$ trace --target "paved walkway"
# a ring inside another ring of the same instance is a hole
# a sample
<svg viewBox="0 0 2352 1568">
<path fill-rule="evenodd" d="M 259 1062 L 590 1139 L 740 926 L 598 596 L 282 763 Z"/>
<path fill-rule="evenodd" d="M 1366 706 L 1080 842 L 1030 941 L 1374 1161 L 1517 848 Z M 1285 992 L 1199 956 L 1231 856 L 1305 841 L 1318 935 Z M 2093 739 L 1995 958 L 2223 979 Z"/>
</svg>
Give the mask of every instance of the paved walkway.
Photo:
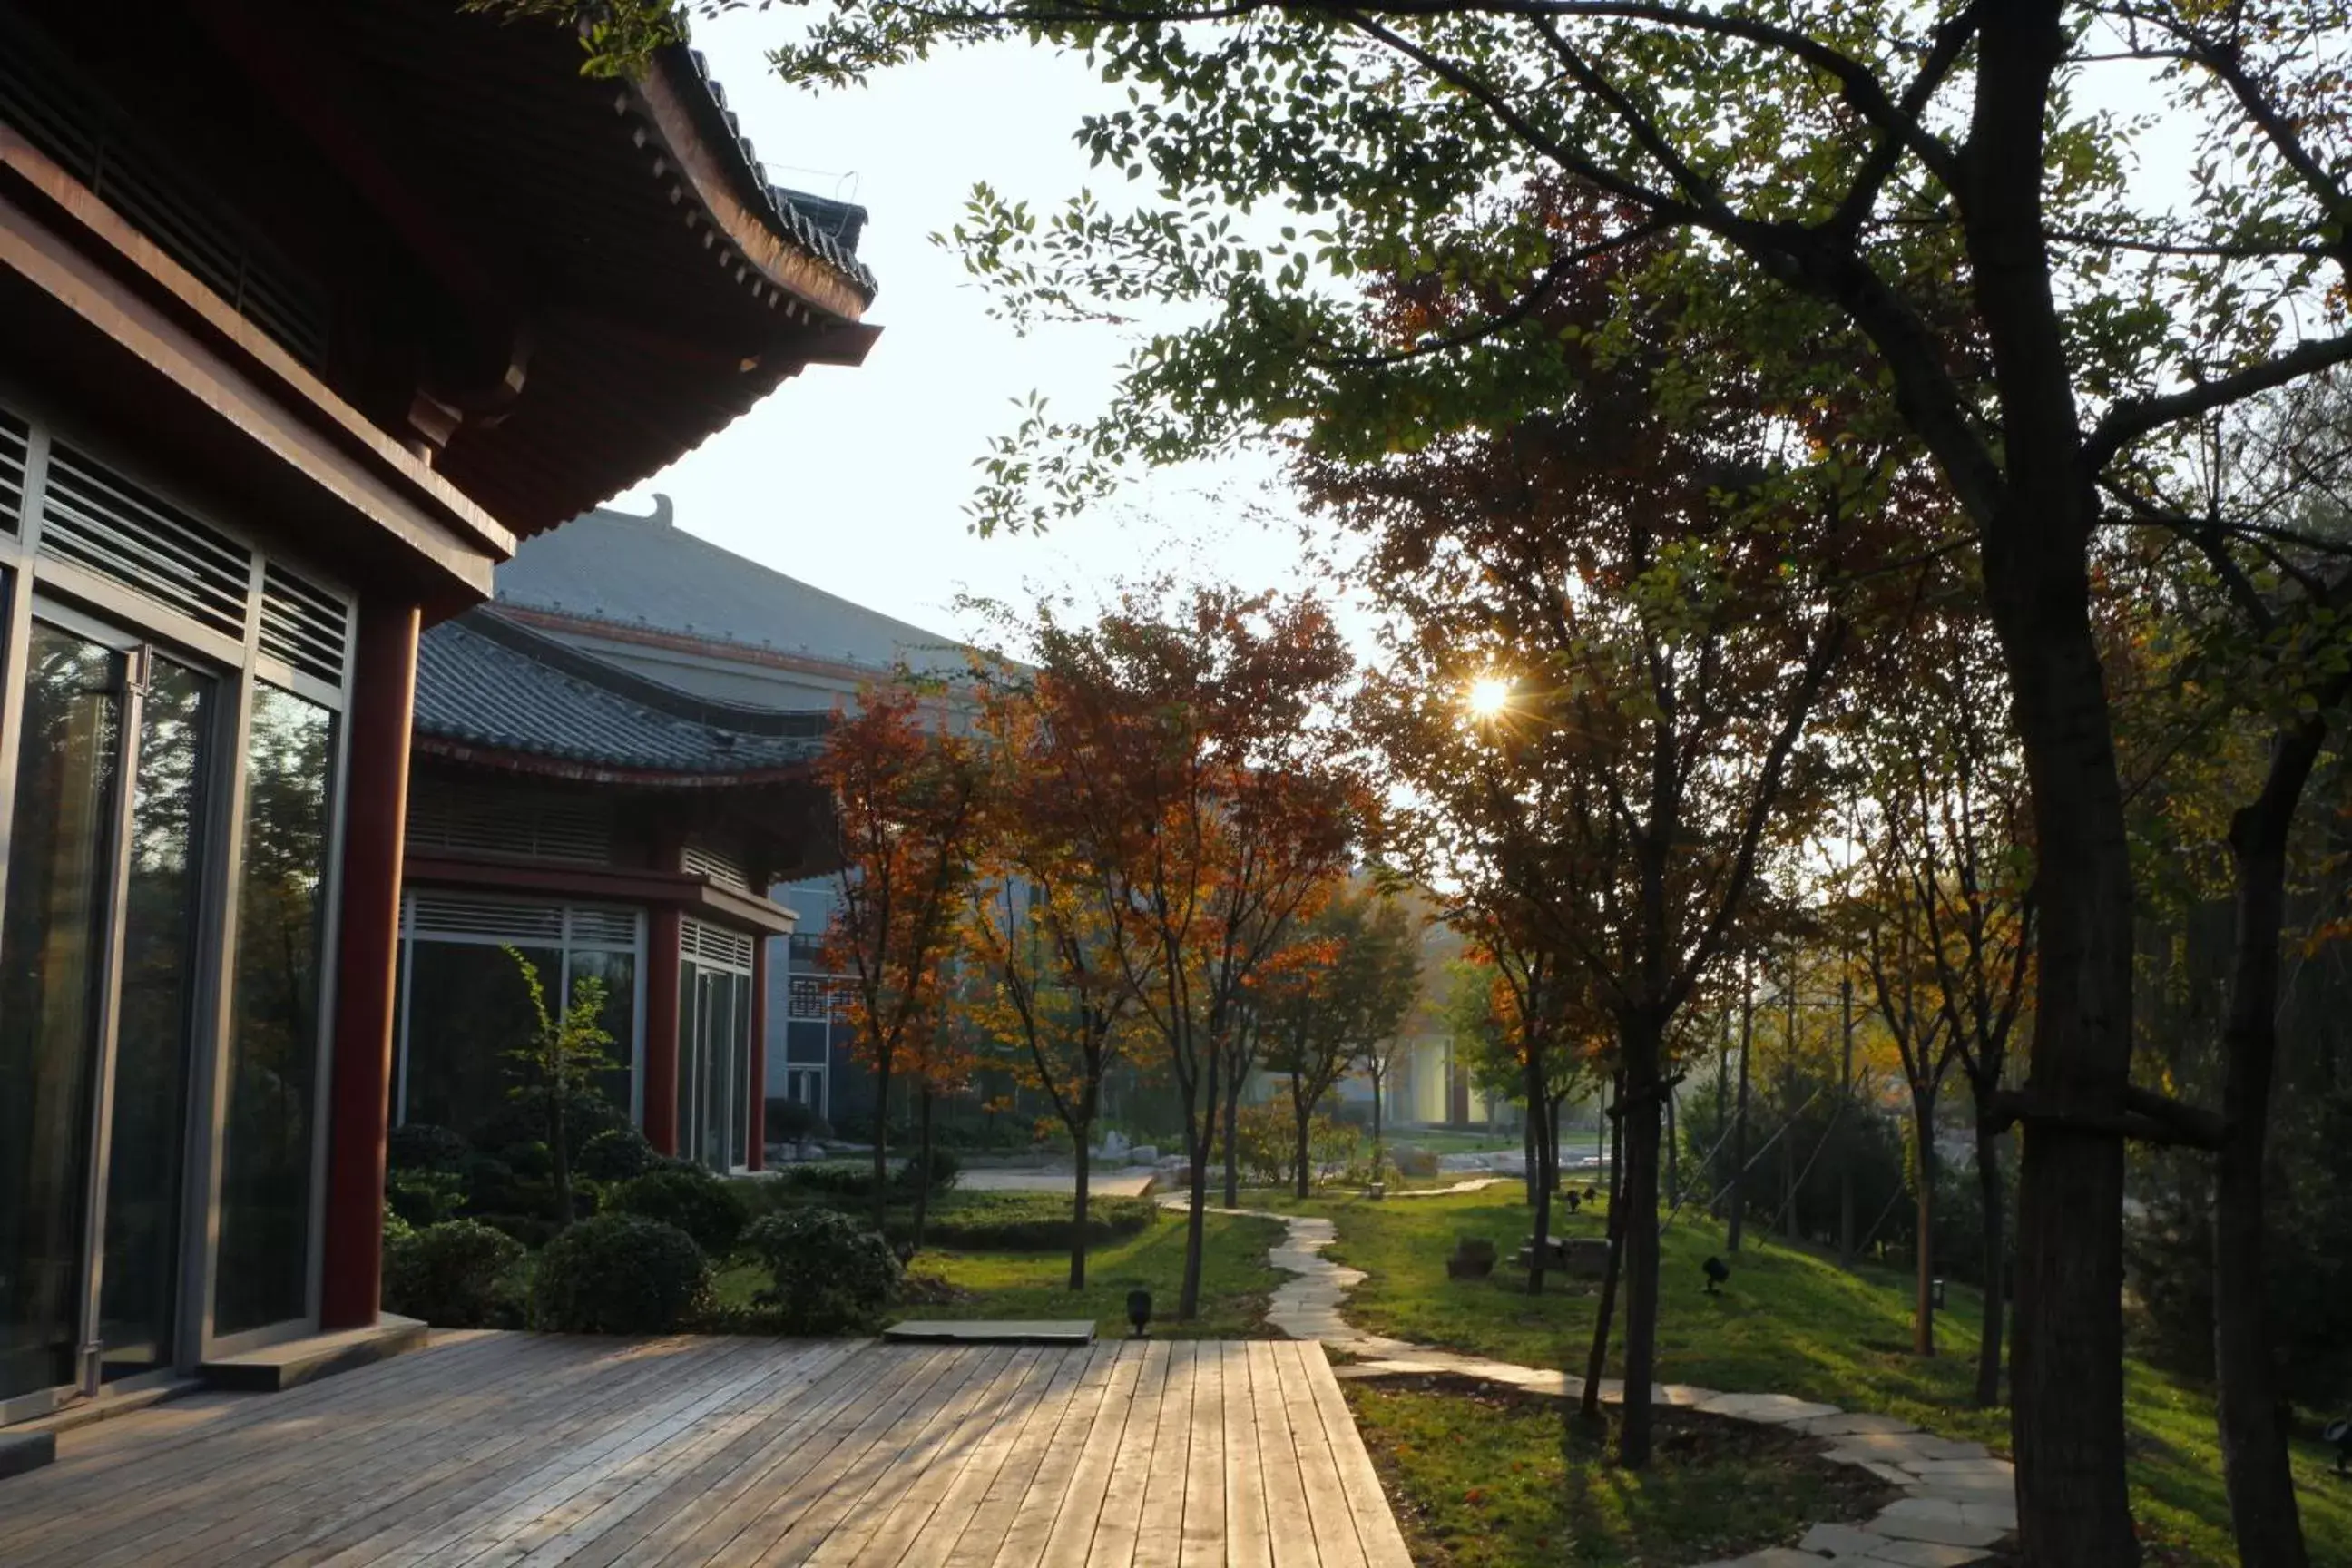
<svg viewBox="0 0 2352 1568">
<path fill-rule="evenodd" d="M 1856 1412 L 1777 1394 L 1734 1394 L 1670 1384 L 1654 1386 L 1654 1402 L 1794 1431 L 1829 1442 L 1825 1459 L 1861 1467 L 1905 1494 L 1862 1525 L 1826 1521 L 1812 1525 L 1794 1548 L 1776 1547 L 1706 1568 L 1816 1568 L 1825 1561 L 1886 1568 L 1959 1568 L 1990 1556 L 1989 1549 L 2016 1529 L 2012 1466 L 1977 1443 L 1942 1438 L 1892 1416 Z M 1360 1359 L 1336 1370 L 1339 1377 L 1355 1379 L 1438 1373 L 1479 1380 L 1562 1398 L 1581 1398 L 1584 1379 L 1568 1373 L 1464 1355 L 1360 1331 L 1339 1313 L 1347 1293 L 1367 1276 L 1321 1256 L 1337 1238 L 1333 1222 L 1325 1218 L 1274 1215 L 1287 1226 L 1286 1238 L 1269 1251 L 1269 1263 L 1296 1277 L 1275 1292 L 1267 1321 L 1290 1338 L 1317 1341 Z M 1622 1398 L 1617 1380 L 1603 1381 L 1603 1400 Z"/>
</svg>

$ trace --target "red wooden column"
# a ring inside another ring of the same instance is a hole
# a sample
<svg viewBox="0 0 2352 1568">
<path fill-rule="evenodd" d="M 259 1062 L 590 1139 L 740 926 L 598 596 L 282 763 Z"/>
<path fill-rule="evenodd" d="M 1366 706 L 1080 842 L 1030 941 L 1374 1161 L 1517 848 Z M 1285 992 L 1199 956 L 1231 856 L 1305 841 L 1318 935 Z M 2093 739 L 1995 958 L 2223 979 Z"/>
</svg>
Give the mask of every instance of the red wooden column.
<svg viewBox="0 0 2352 1568">
<path fill-rule="evenodd" d="M 755 1172 L 764 1170 L 764 1107 L 766 1095 L 767 1027 L 769 955 L 772 939 L 765 933 L 754 934 L 751 990 L 749 1057 L 750 1060 L 749 1135 L 747 1152 L 748 1169 Z"/>
<path fill-rule="evenodd" d="M 331 1037 L 321 1327 L 330 1331 L 375 1323 L 381 1299 L 382 1232 L 404 823 L 420 617 L 415 605 L 362 605 L 351 703 L 336 990 Z"/>
<path fill-rule="evenodd" d="M 679 1024 L 681 914 L 676 908 L 657 907 L 650 911 L 644 1060 L 646 1079 L 643 1088 L 644 1133 L 656 1149 L 665 1155 L 675 1155 L 677 1144 L 677 1086 Z"/>
</svg>

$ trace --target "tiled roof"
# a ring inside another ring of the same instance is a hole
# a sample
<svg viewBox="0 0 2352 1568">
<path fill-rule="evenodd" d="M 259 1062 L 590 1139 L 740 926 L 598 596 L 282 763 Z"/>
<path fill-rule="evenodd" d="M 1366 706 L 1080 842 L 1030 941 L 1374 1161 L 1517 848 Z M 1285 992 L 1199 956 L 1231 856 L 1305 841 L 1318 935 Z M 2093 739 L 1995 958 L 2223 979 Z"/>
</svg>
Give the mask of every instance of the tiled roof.
<svg viewBox="0 0 2352 1568">
<path fill-rule="evenodd" d="M 688 47 L 683 52 L 712 110 L 725 127 L 727 143 L 738 156 L 753 190 L 764 200 L 767 219 L 806 249 L 856 281 L 870 299 L 877 288 L 874 274 L 856 255 L 856 247 L 867 215 L 864 207 L 828 200 L 772 184 L 749 137 L 741 133 L 737 115 L 728 108 L 724 87 L 711 75 L 703 51 Z"/>
<path fill-rule="evenodd" d="M 966 669 L 965 650 L 953 640 L 835 595 L 757 563 L 674 526 L 668 500 L 661 499 L 652 518 L 598 509 L 526 542 L 496 574 L 496 595 L 500 604 L 848 664 L 884 673 L 902 663 L 919 671 L 957 674 Z"/>
<path fill-rule="evenodd" d="M 691 775 L 772 773 L 807 762 L 820 752 L 830 715 L 742 710 L 699 700 L 570 648 L 483 609 L 432 628 L 421 638 L 415 710 L 417 733 L 485 748 L 600 767 Z"/>
</svg>

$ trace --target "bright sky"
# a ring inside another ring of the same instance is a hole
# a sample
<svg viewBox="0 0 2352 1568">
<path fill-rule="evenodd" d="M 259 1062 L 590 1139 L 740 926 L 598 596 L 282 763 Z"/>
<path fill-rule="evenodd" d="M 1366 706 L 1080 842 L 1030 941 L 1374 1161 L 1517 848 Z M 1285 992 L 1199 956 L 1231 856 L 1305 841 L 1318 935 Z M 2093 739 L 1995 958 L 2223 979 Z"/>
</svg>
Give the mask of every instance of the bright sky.
<svg viewBox="0 0 2352 1568">
<path fill-rule="evenodd" d="M 1043 537 L 974 537 L 963 510 L 989 438 L 1013 427 L 1015 400 L 1038 390 L 1060 417 L 1088 416 L 1103 408 L 1128 342 L 1114 329 L 1062 327 L 1024 339 L 992 319 L 957 257 L 928 238 L 952 226 L 975 180 L 1049 211 L 1095 174 L 1069 138 L 1082 114 L 1109 91 L 1076 60 L 1006 46 L 950 55 L 884 76 L 876 87 L 818 98 L 782 86 L 762 56 L 793 22 L 754 13 L 696 21 L 693 34 L 774 183 L 861 203 L 871 212 L 859 250 L 881 283 L 869 318 L 885 330 L 862 368 L 813 367 L 703 447 L 613 504 L 646 512 L 655 490 L 675 499 L 678 526 L 825 590 L 946 634 L 971 635 L 978 624 L 952 608 L 961 593 L 1033 602 L 1037 589 L 1096 598 L 1116 580 L 1159 571 L 1261 587 L 1301 580 L 1296 527 L 1270 527 L 1246 514 L 1268 502 L 1291 516 L 1267 460 L 1147 477 L 1117 500 Z"/>
</svg>

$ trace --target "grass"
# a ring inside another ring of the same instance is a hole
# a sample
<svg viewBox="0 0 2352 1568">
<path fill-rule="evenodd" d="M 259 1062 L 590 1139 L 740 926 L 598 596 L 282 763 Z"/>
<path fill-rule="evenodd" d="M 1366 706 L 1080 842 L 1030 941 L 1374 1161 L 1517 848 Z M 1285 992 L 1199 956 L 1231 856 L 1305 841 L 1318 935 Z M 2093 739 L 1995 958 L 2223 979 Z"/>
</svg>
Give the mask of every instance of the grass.
<svg viewBox="0 0 2352 1568">
<path fill-rule="evenodd" d="M 1866 1518 L 1895 1493 L 1857 1468 L 1827 1464 L 1806 1441 L 1784 1432 L 1676 1411 L 1660 1411 L 1654 1464 L 1640 1473 L 1613 1468 L 1605 1458 L 1614 1434 L 1587 1431 L 1570 1417 L 1574 1405 L 1559 1400 L 1420 1381 L 1410 1386 L 1385 1381 L 1345 1384 L 1349 1402 L 1418 1561 L 1464 1568 L 1532 1568 L 1559 1564 L 1612 1568 L 1712 1561 L 1795 1540 L 1810 1521 Z"/>
<path fill-rule="evenodd" d="M 1726 1256 L 1718 1227 L 1685 1218 L 1665 1235 L 1657 1360 L 1662 1379 L 1727 1391 L 1781 1392 L 1901 1417 L 1951 1436 L 1975 1438 L 2007 1451 L 2008 1414 L 1971 1408 L 1978 1296 L 1954 1285 L 1937 1335 L 1945 1353 L 1930 1361 L 1911 1355 L 1909 1277 L 1873 1268 L 1848 1273 L 1819 1256 L 1773 1241 L 1743 1250 L 1721 1295 L 1706 1296 L 1699 1264 L 1708 1255 Z M 1507 1262 L 1529 1232 L 1528 1215 L 1511 1186 L 1459 1195 L 1378 1204 L 1357 1198 L 1322 1198 L 1297 1207 L 1335 1218 L 1339 1241 L 1329 1256 L 1370 1274 L 1349 1299 L 1349 1320 L 1370 1331 L 1525 1363 L 1582 1371 L 1595 1299 L 1591 1283 L 1551 1279 L 1545 1297 L 1530 1299 Z M 2210 1395 L 2136 1361 L 2126 1368 L 2135 1508 L 2145 1540 L 2181 1563 L 2234 1563 Z M 2352 1562 L 2352 1487 L 2331 1478 L 2332 1458 L 2307 1443 L 2294 1456 L 2305 1527 L 2314 1562 Z M 1444 1260 L 1463 1234 L 1491 1238 L 1507 1265 L 1486 1281 L 1449 1281 Z M 1555 1219 L 1563 1235 L 1601 1235 L 1602 1221 L 1589 1214 Z"/>
<path fill-rule="evenodd" d="M 1266 1251 L 1282 1235 L 1278 1224 L 1269 1219 L 1211 1215 L 1205 1217 L 1201 1315 L 1188 1323 L 1173 1318 L 1181 1283 L 1185 1229 L 1180 1215 L 1162 1215 L 1139 1233 L 1089 1250 L 1087 1288 L 1075 1295 L 1066 1289 L 1067 1251 L 955 1250 L 927 1248 L 913 1260 L 912 1272 L 945 1279 L 958 1293 L 952 1300 L 911 1304 L 891 1314 L 897 1319 L 1093 1319 L 1104 1338 L 1128 1333 L 1126 1297 L 1130 1289 L 1149 1289 L 1153 1298 L 1152 1333 L 1160 1337 L 1240 1338 L 1265 1334 L 1264 1315 L 1273 1290 L 1287 1278 L 1266 1264 Z M 766 1283 L 756 1265 L 739 1264 L 721 1272 L 716 1285 L 721 1301 L 745 1303 Z"/>
</svg>

